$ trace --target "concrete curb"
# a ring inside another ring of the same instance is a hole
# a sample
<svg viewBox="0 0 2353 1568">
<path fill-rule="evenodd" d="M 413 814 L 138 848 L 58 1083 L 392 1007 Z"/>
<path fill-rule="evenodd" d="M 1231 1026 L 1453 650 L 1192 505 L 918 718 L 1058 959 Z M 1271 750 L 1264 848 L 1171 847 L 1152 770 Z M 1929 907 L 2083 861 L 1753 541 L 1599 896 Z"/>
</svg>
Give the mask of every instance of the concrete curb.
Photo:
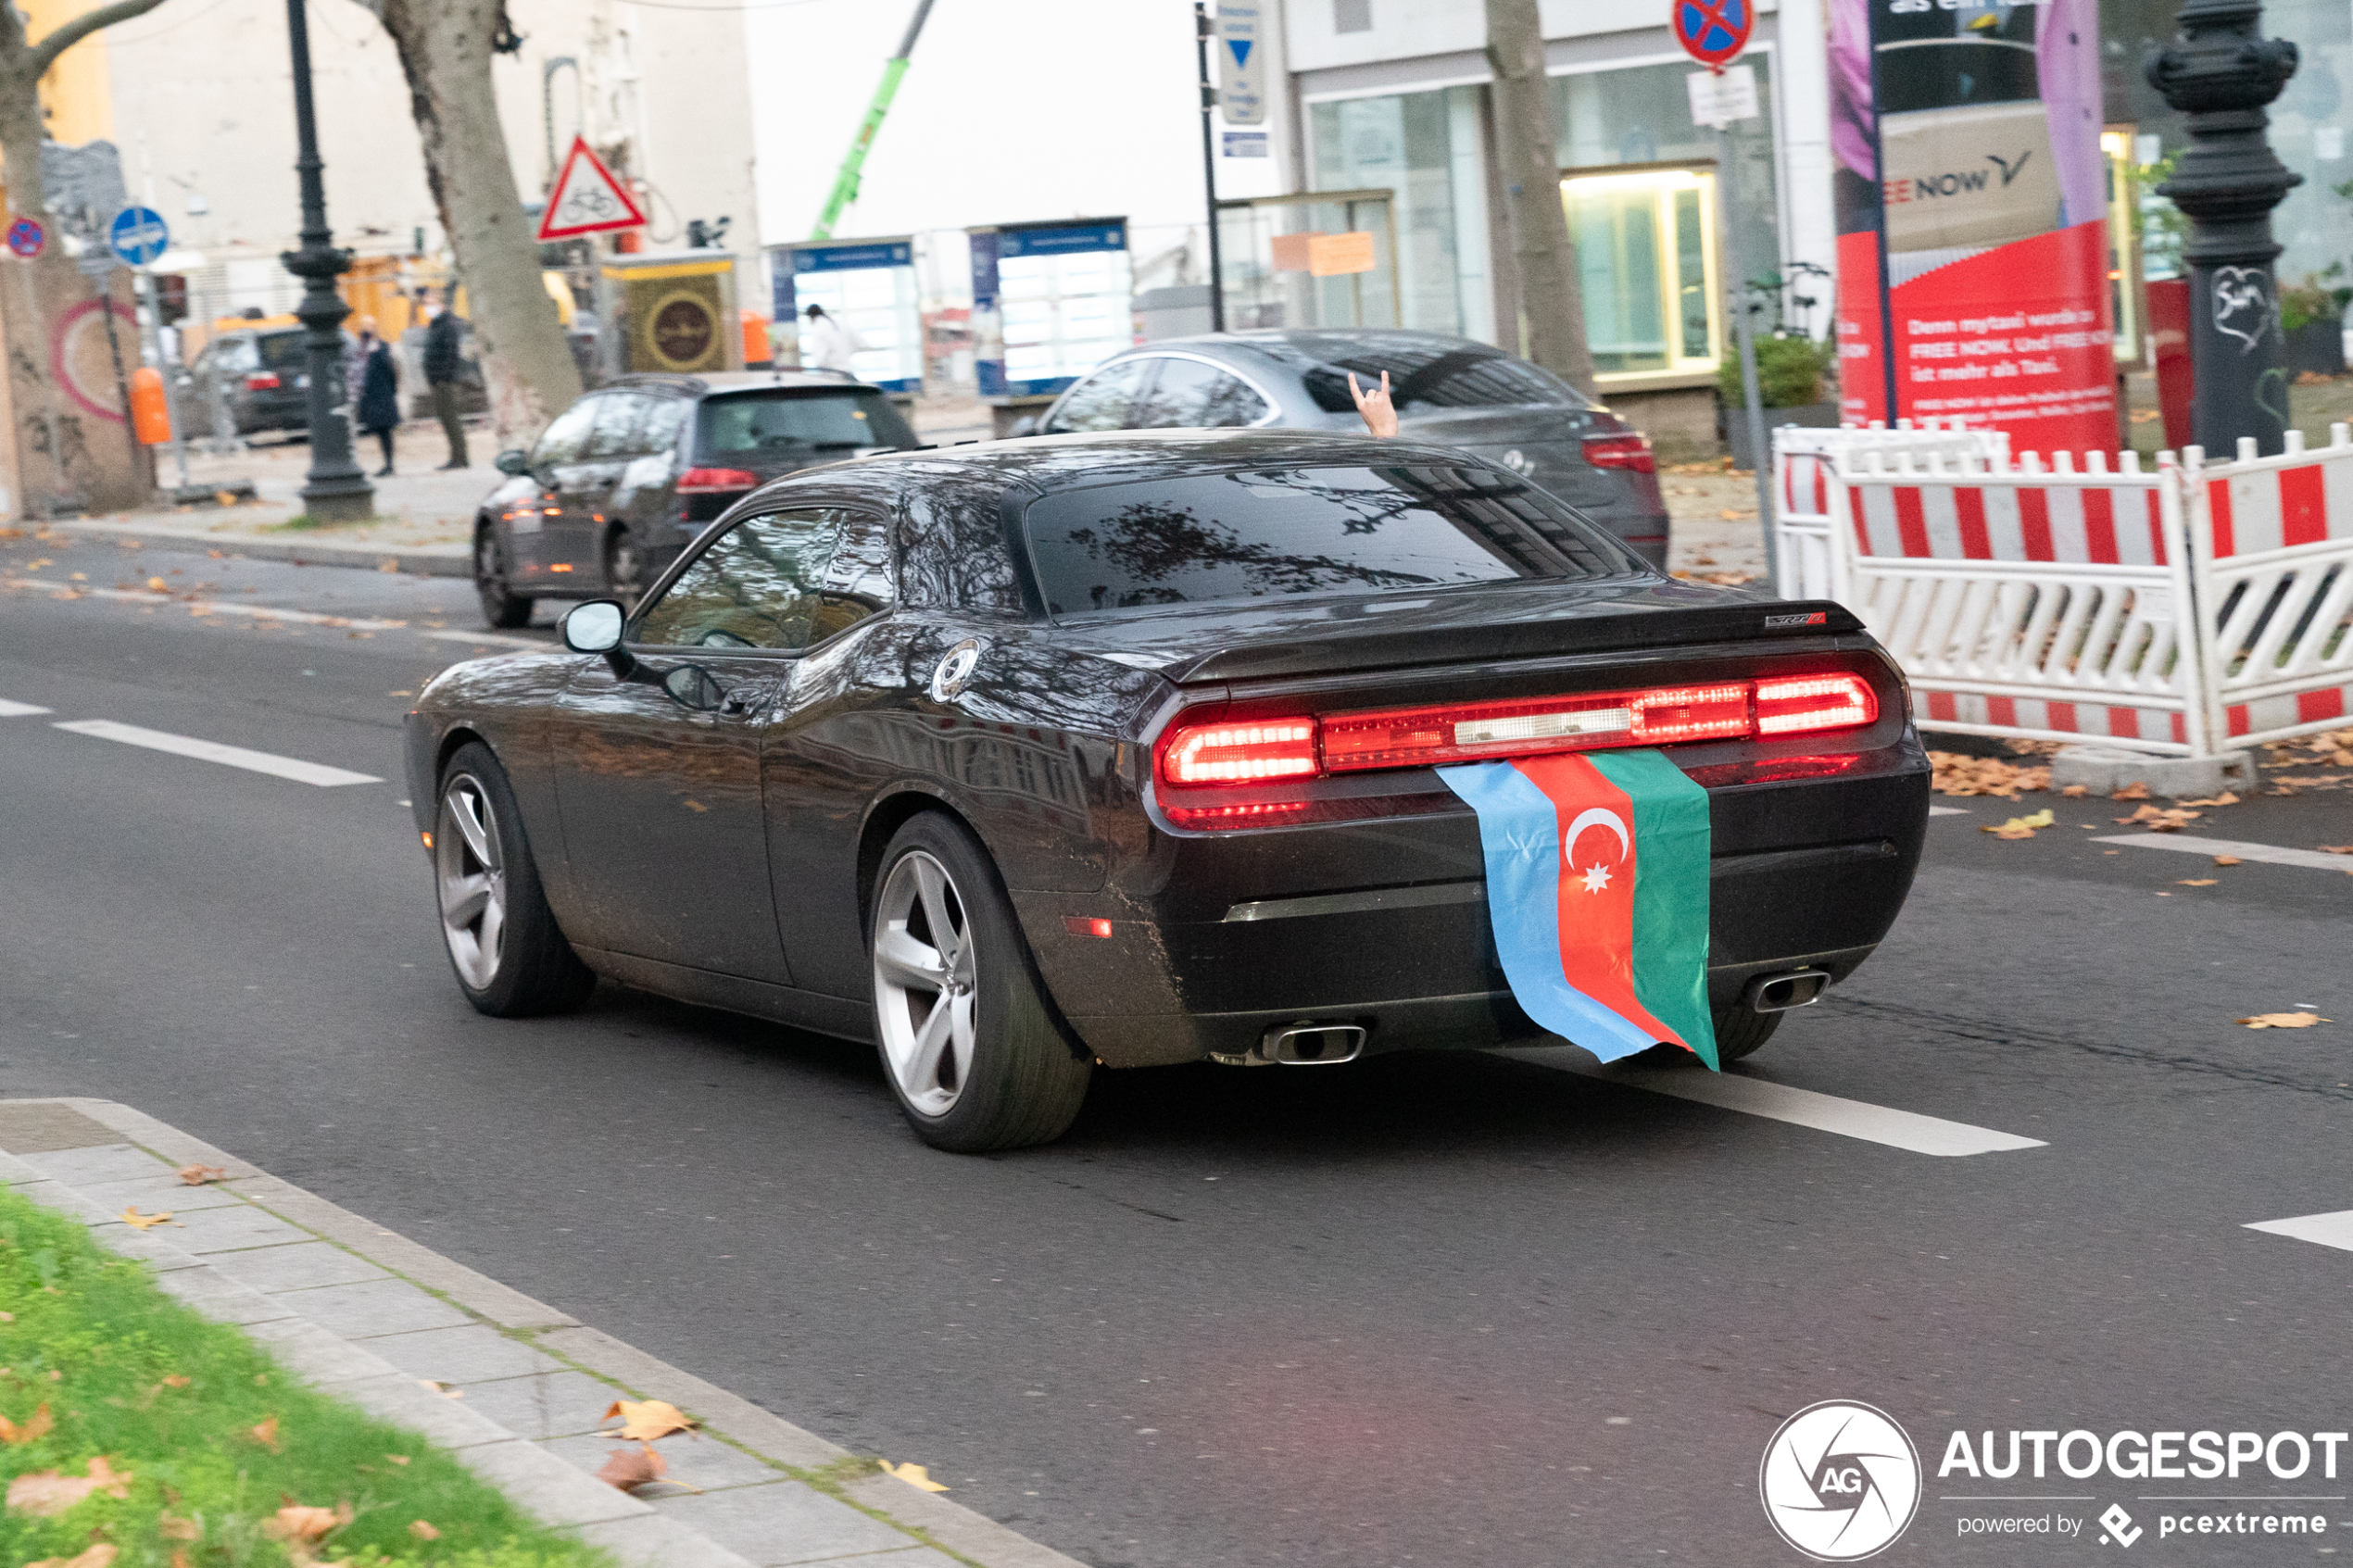
<svg viewBox="0 0 2353 1568">
<path fill-rule="evenodd" d="M 238 1324 L 305 1381 L 438 1443 L 548 1525 L 598 1545 L 633 1568 L 780 1568 L 856 1558 L 880 1568 L 1081 1568 L 1080 1564 L 960 1505 L 875 1470 L 844 1477 L 860 1458 L 745 1400 L 132 1108 L 91 1098 L 0 1100 L 0 1184 L 83 1221 L 109 1249 L 150 1264 L 164 1289 L 216 1321 Z M 616 1396 L 669 1400 L 702 1424 L 699 1436 L 661 1445 L 683 1479 L 706 1490 L 626 1495 L 593 1478 L 592 1419 Z M 120 1202 L 179 1215 L 175 1230 L 143 1234 L 120 1222 Z M 191 1162 L 223 1169 L 227 1179 L 201 1188 L 178 1185 L 173 1171 Z M 540 1436 L 522 1436 L 484 1411 L 521 1411 Z M 425 1386 L 425 1376 L 475 1397 L 459 1404 Z"/>
<path fill-rule="evenodd" d="M 456 544 L 379 547 L 355 543 L 304 539 L 300 534 L 273 539 L 133 521 L 73 519 L 53 521 L 42 525 L 51 530 L 115 538 L 133 537 L 148 547 L 176 553 L 220 554 L 305 565 L 333 566 L 435 577 L 469 578 L 472 571 L 471 547 Z"/>
</svg>

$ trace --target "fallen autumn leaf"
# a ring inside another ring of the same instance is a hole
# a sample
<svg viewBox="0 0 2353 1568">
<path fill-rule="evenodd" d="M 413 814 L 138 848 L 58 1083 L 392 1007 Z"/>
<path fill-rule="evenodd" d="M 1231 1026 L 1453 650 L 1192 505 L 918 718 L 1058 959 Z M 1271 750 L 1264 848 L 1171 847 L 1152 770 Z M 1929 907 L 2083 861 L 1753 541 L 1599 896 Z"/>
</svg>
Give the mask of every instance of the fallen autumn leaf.
<svg viewBox="0 0 2353 1568">
<path fill-rule="evenodd" d="M 26 1568 L 107 1568 L 117 1558 L 120 1549 L 112 1544 L 100 1542 L 93 1544 L 73 1557 L 44 1559 L 26 1564 Z"/>
<path fill-rule="evenodd" d="M 2239 1019 L 2234 1022 L 2252 1029 L 2286 1028 L 2305 1028 L 2319 1023 L 2334 1022 L 2308 1011 L 2265 1013 Z"/>
<path fill-rule="evenodd" d="M 613 1450 L 596 1474 L 598 1479 L 625 1492 L 661 1480 L 668 1468 L 666 1460 L 648 1444 L 641 1444 L 636 1449 L 622 1449 Z"/>
<path fill-rule="evenodd" d="M 168 1223 L 176 1224 L 182 1223 L 172 1218 L 171 1210 L 154 1214 L 143 1214 L 135 1204 L 128 1206 L 118 1218 L 134 1228 L 144 1232 L 157 1225 Z"/>
<path fill-rule="evenodd" d="M 2213 864 L 2222 867 L 2234 866 L 2243 863 L 2240 858 L 2227 855 L 2218 855 L 2213 858 Z"/>
<path fill-rule="evenodd" d="M 175 1173 L 183 1185 L 197 1186 L 227 1179 L 227 1173 L 223 1169 L 197 1163 L 192 1163 L 179 1169 Z"/>
<path fill-rule="evenodd" d="M 412 1522 L 408 1528 L 410 1536 L 422 1540 L 433 1540 L 440 1537 L 441 1532 L 430 1523 L 422 1519 L 419 1519 Z"/>
<path fill-rule="evenodd" d="M 283 1507 L 262 1526 L 264 1533 L 275 1538 L 306 1541 L 316 1540 L 331 1531 L 351 1522 L 355 1514 L 347 1500 L 333 1509 L 315 1506 L 291 1505 Z"/>
<path fill-rule="evenodd" d="M 610 1421 L 619 1417 L 623 1424 L 617 1432 L 598 1435 L 643 1442 L 651 1441 L 675 1432 L 691 1430 L 697 1424 L 673 1405 L 662 1400 L 634 1401 L 619 1400 L 610 1405 L 601 1419 Z"/>
<path fill-rule="evenodd" d="M 2218 884 L 2218 879 L 2207 878 L 2203 879 L 2183 879 L 2177 880 L 2176 885 L 2199 886 L 2209 886 Z"/>
<path fill-rule="evenodd" d="M 19 1426 L 0 1415 L 0 1444 L 28 1444 L 35 1441 L 51 1430 L 53 1424 L 50 1407 L 44 1400 L 23 1425 Z"/>
<path fill-rule="evenodd" d="M 889 1461 L 878 1461 L 883 1471 L 919 1489 L 936 1493 L 948 1491 L 950 1487 L 929 1479 L 926 1467 L 910 1462 L 894 1466 Z"/>
<path fill-rule="evenodd" d="M 132 1474 L 114 1472 L 106 1455 L 94 1456 L 83 1477 L 67 1476 L 57 1470 L 19 1475 L 9 1483 L 4 1506 L 11 1511 L 44 1517 L 62 1513 L 98 1490 L 117 1499 L 127 1498 Z"/>
</svg>

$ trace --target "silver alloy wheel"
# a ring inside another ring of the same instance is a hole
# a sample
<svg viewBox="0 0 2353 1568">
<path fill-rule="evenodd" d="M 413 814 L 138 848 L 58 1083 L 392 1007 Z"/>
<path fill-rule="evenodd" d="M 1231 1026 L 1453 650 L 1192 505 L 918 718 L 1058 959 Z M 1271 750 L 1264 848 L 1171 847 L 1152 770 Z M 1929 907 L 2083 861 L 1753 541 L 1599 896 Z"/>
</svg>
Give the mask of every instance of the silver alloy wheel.
<svg viewBox="0 0 2353 1568">
<path fill-rule="evenodd" d="M 434 838 L 436 881 L 446 940 L 463 983 L 477 992 L 487 989 L 499 973 L 501 939 L 506 921 L 506 884 L 496 820 L 486 793 L 477 780 L 463 773 L 450 780 L 441 801 Z"/>
<path fill-rule="evenodd" d="M 883 1053 L 903 1098 L 921 1114 L 945 1115 L 957 1102 L 973 1065 L 976 1034 L 975 959 L 968 909 L 946 868 L 929 853 L 913 849 L 894 863 L 880 895 L 874 959 L 875 983 Z"/>
</svg>

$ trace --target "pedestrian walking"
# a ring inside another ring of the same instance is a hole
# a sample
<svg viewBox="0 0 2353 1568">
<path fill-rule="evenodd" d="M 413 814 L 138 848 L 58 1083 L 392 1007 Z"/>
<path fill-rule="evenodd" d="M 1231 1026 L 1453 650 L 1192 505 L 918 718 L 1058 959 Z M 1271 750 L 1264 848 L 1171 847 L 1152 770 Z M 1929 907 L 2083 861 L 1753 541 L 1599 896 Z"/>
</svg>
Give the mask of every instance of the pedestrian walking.
<svg viewBox="0 0 2353 1568">
<path fill-rule="evenodd" d="M 454 289 L 445 293 L 440 309 L 428 326 L 422 358 L 422 369 L 430 389 L 434 409 L 442 425 L 448 445 L 448 460 L 441 467 L 445 470 L 460 470 L 470 467 L 460 407 L 462 321 L 455 312 Z"/>
<path fill-rule="evenodd" d="M 375 434 L 382 446 L 384 464 L 376 477 L 388 477 L 394 473 L 395 432 L 400 420 L 396 367 L 389 345 L 379 336 L 374 320 L 362 316 L 357 323 L 360 369 L 357 388 L 355 423 L 362 433 Z"/>
<path fill-rule="evenodd" d="M 801 359 L 804 367 L 854 373 L 854 358 L 866 347 L 856 332 L 828 314 L 821 306 L 812 303 L 805 310 L 806 324 L 801 334 Z"/>
</svg>

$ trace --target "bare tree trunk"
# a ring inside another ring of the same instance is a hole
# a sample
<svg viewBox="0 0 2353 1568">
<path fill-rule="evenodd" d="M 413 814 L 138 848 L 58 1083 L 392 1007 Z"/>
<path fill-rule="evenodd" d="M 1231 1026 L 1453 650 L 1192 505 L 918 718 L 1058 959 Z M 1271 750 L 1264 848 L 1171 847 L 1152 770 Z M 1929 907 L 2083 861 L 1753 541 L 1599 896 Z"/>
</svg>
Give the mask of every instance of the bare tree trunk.
<svg viewBox="0 0 2353 1568">
<path fill-rule="evenodd" d="M 1527 320 L 1528 357 L 1590 395 L 1594 392 L 1594 370 L 1588 344 L 1575 254 L 1560 189 L 1557 149 L 1537 0 L 1486 0 L 1496 137 L 1522 305 Z M 1499 334 L 1510 340 L 1510 328 L 1499 322 Z"/>
<path fill-rule="evenodd" d="M 65 252 L 55 220 L 48 217 L 40 152 L 46 138 L 38 83 L 66 49 L 99 30 L 152 11 L 163 0 L 114 0 L 53 30 L 36 43 L 28 38 L 23 17 L 12 4 L 0 3 L 0 158 L 4 158 L 7 205 L 13 215 L 38 218 L 51 229 L 47 245 L 38 258 L 0 262 L 0 332 L 5 332 L 20 509 L 27 515 L 46 515 L 56 504 L 119 510 L 142 504 L 147 496 L 148 463 L 132 447 L 111 373 L 83 376 L 72 388 L 59 388 L 52 365 L 89 370 L 86 334 L 68 330 L 75 308 L 112 295 L 86 279 Z"/>
<path fill-rule="evenodd" d="M 378 15 L 396 43 L 411 92 L 412 113 L 422 138 L 428 181 L 456 258 L 491 395 L 494 427 L 503 445 L 523 445 L 581 395 L 581 380 L 555 304 L 545 289 L 537 250 L 524 213 L 497 107 L 491 71 L 493 42 L 508 32 L 503 0 L 360 0 Z"/>
</svg>

